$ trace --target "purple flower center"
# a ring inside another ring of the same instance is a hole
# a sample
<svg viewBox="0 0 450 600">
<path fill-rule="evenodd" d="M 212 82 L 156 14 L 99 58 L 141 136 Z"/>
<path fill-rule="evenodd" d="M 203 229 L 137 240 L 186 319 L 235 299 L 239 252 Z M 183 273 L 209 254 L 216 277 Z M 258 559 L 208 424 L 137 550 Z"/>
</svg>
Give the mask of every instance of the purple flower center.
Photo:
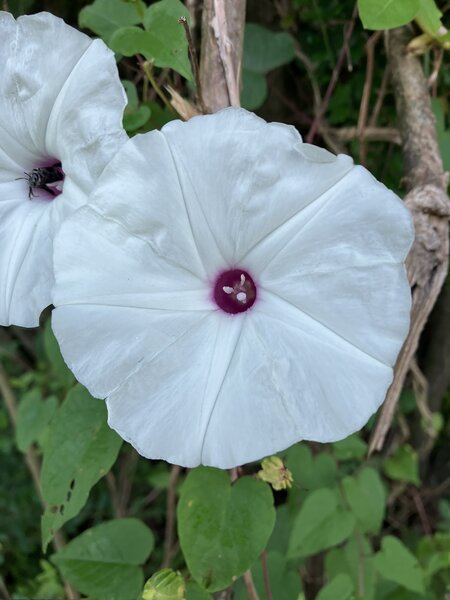
<svg viewBox="0 0 450 600">
<path fill-rule="evenodd" d="M 251 276 L 245 271 L 241 269 L 234 269 L 220 273 L 215 283 L 213 295 L 216 303 L 222 311 L 232 314 L 242 313 L 252 307 L 257 297 L 257 288 Z"/>
<path fill-rule="evenodd" d="M 65 175 L 61 164 L 62 163 L 53 158 L 47 165 L 34 168 L 28 173 L 25 173 L 29 188 L 29 198 L 31 199 L 37 195 L 42 196 L 42 194 L 37 194 L 37 190 L 45 192 L 45 196 L 53 199 L 62 193 Z"/>
</svg>

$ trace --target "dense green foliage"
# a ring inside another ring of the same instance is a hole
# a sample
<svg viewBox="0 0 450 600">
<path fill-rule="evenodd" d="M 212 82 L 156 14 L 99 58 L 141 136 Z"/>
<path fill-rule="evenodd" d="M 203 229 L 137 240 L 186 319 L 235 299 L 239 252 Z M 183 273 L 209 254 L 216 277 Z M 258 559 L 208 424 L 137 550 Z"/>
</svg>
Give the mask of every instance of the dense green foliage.
<svg viewBox="0 0 450 600">
<path fill-rule="evenodd" d="M 146 461 L 107 427 L 105 406 L 78 385 L 65 365 L 51 331 L 47 314 L 39 331 L 0 328 L 0 361 L 19 406 L 15 426 L 5 404 L 0 402 L 0 596 L 39 600 L 66 598 L 65 581 L 83 596 L 99 600 L 132 600 L 144 594 L 145 600 L 207 600 L 216 591 L 233 585 L 236 600 L 245 600 L 250 572 L 260 600 L 279 600 L 407 600 L 441 600 L 450 590 L 450 503 L 447 492 L 450 395 L 448 389 L 427 408 L 416 385 L 407 382 L 384 452 L 367 459 L 367 441 L 374 424 L 373 418 L 364 431 L 333 445 L 299 443 L 279 456 L 292 474 L 293 486 L 277 491 L 255 476 L 261 465 L 246 465 L 232 484 L 228 473 L 203 467 L 187 472 L 160 461 Z M 249 0 L 244 50 L 242 104 L 268 119 L 292 123 L 306 136 L 325 92 L 343 42 L 343 30 L 352 19 L 352 0 L 295 0 L 280 2 Z M 194 85 L 186 38 L 177 17 L 190 15 L 180 0 L 161 0 L 147 5 L 141 0 L 49 1 L 9 0 L 9 8 L 15 15 L 47 9 L 94 35 L 100 36 L 115 52 L 129 101 L 123 122 L 129 136 L 156 128 L 178 116 L 170 104 L 166 84 L 193 103 Z M 450 80 L 447 55 L 439 62 L 448 37 L 441 28 L 446 19 L 432 0 L 359 0 L 360 15 L 347 50 L 347 60 L 321 123 L 316 141 L 335 151 L 346 151 L 368 166 L 383 182 L 402 193 L 402 161 L 400 147 L 389 137 L 372 143 L 348 131 L 358 123 L 366 72 L 366 44 L 373 31 L 413 22 L 427 75 L 439 69 L 433 100 L 444 163 L 450 169 L 450 138 L 446 89 Z M 394 102 L 386 76 L 386 63 L 381 40 L 377 51 L 369 97 L 372 127 L 394 128 L 397 123 Z M 431 353 L 433 331 L 430 325 L 418 355 L 424 373 L 437 358 Z M 42 503 L 29 472 L 30 461 L 39 467 Z"/>
</svg>

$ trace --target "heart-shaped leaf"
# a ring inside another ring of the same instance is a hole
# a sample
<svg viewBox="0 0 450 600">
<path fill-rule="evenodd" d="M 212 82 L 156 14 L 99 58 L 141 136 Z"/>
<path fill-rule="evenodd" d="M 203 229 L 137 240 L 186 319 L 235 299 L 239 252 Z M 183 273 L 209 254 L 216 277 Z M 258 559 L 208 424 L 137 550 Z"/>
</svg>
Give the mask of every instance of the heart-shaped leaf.
<svg viewBox="0 0 450 600">
<path fill-rule="evenodd" d="M 126 518 L 103 523 L 86 531 L 70 542 L 59 552 L 51 557 L 52 561 L 56 564 L 65 578 L 84 594 L 102 600 L 128 600 L 136 597 L 142 589 L 144 578 L 141 566 L 147 559 L 153 549 L 154 539 L 152 532 L 140 520 L 133 518 Z"/>
<path fill-rule="evenodd" d="M 406 589 L 419 594 L 425 594 L 424 575 L 417 559 L 400 540 L 392 536 L 386 536 L 382 539 L 381 546 L 381 550 L 375 555 L 374 560 L 375 566 L 382 577 L 390 581 L 394 581 Z"/>
<path fill-rule="evenodd" d="M 191 472 L 184 483 L 177 510 L 179 536 L 182 549 L 191 574 L 202 586 L 210 591 L 216 591 L 226 587 L 251 567 L 265 547 L 275 523 L 275 512 L 272 493 L 268 485 L 250 477 L 243 477 L 232 485 L 226 472 L 211 468 L 200 467 Z"/>
<path fill-rule="evenodd" d="M 133 2 L 126 3 L 121 0 L 95 0 L 92 4 L 85 7 L 79 12 L 79 26 L 82 28 L 88 28 L 101 37 L 107 44 L 115 31 L 122 27 L 137 24 L 142 21 L 138 4 Z"/>
<path fill-rule="evenodd" d="M 342 479 L 342 484 L 345 495 L 354 515 L 359 523 L 362 531 L 365 532 L 378 533 L 381 527 L 384 516 L 385 508 L 385 491 L 380 477 L 377 471 L 371 467 L 366 467 L 359 472 L 357 476 L 353 477 L 349 476 Z"/>
<path fill-rule="evenodd" d="M 338 494 L 333 490 L 323 488 L 310 493 L 304 502 L 294 522 L 289 544 L 288 558 L 298 558 L 310 556 L 340 543 L 349 537 L 354 529 L 355 521 L 353 514 L 340 507 Z"/>
<path fill-rule="evenodd" d="M 170 67 L 187 79 L 192 80 L 192 72 L 188 55 L 188 47 L 185 32 L 178 19 L 183 16 L 189 21 L 189 13 L 184 5 L 178 0 L 161 0 L 148 7 L 144 20 L 145 30 L 139 27 L 127 26 L 120 28 L 112 35 L 109 44 L 114 51 L 127 56 L 142 54 L 157 67 Z"/>
</svg>

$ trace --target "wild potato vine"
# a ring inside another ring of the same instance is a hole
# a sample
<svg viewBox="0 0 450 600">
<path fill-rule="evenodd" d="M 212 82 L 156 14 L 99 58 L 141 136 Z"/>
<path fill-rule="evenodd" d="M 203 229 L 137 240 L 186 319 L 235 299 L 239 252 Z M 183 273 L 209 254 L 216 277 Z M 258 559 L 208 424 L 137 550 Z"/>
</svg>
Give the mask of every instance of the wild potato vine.
<svg viewBox="0 0 450 600">
<path fill-rule="evenodd" d="M 323 584 L 317 596 L 321 600 L 340 598 L 442 598 L 448 565 L 449 530 L 443 504 L 438 533 L 400 540 L 388 531 L 392 509 L 386 502 L 392 485 L 410 489 L 420 484 L 416 452 L 408 445 L 400 448 L 387 459 L 365 460 L 366 444 L 363 437 L 355 434 L 342 441 L 318 447 L 300 443 L 279 454 L 282 463 L 272 461 L 269 475 L 257 480 L 258 466 L 248 466 L 233 484 L 225 472 L 203 466 L 186 472 L 141 459 L 106 426 L 105 406 L 74 381 L 62 358 L 48 322 L 32 343 L 33 368 L 25 368 L 13 358 L 24 353 L 21 344 L 2 344 L 2 359 L 15 395 L 20 398 L 17 420 L 17 445 L 28 458 L 32 449 L 41 455 L 41 485 L 46 507 L 42 522 L 44 547 L 63 524 L 69 541 L 62 549 L 47 556 L 38 575 L 10 581 L 15 567 L 7 567 L 5 583 L 19 597 L 63 598 L 62 578 L 84 595 L 97 598 L 134 598 L 141 594 L 147 578 L 143 598 L 211 598 L 213 592 L 233 584 L 236 599 L 248 597 L 242 574 L 250 568 L 259 598 L 311 598 L 307 573 L 316 555 L 324 556 Z M 151 3 L 98 0 L 80 12 L 80 25 L 101 36 L 112 49 L 127 57 L 140 53 L 150 65 L 150 76 L 168 67 L 191 80 L 186 40 L 173 18 L 188 14 L 179 2 L 172 0 Z M 250 108 L 257 108 L 267 95 L 266 72 L 294 59 L 292 39 L 287 33 L 275 33 L 249 25 L 244 64 L 244 98 Z M 168 108 L 143 98 L 141 82 L 125 81 L 128 103 L 124 120 L 129 135 L 160 127 L 173 118 Z M 164 490 L 168 490 L 167 519 L 174 519 L 174 498 L 178 497 L 177 515 L 180 550 L 173 538 L 168 552 L 163 552 Z M 44 139 L 36 154 L 59 159 L 65 177 L 62 197 L 69 192 L 70 166 L 47 143 L 51 136 L 42 134 Z M 397 26 L 385 5 L 382 24 L 370 20 L 371 5 L 367 0 L 359 4 L 364 24 L 371 28 Z M 35 205 L 46 215 L 61 199 L 45 204 L 40 194 L 54 194 L 45 183 L 32 187 Z M 121 506 L 119 489 L 132 475 L 129 468 L 138 461 L 134 488 L 126 509 Z M 238 280 L 221 284 L 221 292 L 228 296 L 250 293 L 239 274 Z M 14 171 L 17 177 L 57 165 L 20 161 Z M 112 111 L 112 135 L 125 139 L 117 120 L 123 96 L 121 87 Z M 49 301 L 31 298 L 30 321 L 21 324 L 36 324 L 37 314 Z M 30 199 L 30 179 L 15 182 L 25 206 Z M 272 491 L 278 487 L 277 468 L 281 479 L 288 473 L 293 486 L 283 491 Z M 425 3 L 405 18 L 424 22 Z M 6 537 L 6 555 L 10 563 L 12 550 Z M 90 40 L 74 32 L 89 48 Z M 158 570 L 167 561 L 173 569 Z M 6 463 L 7 480 L 14 477 Z M 257 50 L 262 39 L 266 53 Z M 61 128 L 71 122 L 61 118 Z M 83 103 L 77 100 L 77 108 L 83 111 Z M 42 268 L 32 275 L 42 277 Z M 65 107 L 59 99 L 58 111 Z M 16 519 L 22 520 L 24 508 Z M 95 170 L 95 163 L 86 163 Z"/>
</svg>

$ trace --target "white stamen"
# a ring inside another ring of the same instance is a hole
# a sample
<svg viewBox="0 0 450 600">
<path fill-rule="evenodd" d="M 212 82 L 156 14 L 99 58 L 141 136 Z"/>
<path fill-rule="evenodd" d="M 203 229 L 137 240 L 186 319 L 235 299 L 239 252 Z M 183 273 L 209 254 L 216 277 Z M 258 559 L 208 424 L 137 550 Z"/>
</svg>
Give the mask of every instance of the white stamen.
<svg viewBox="0 0 450 600">
<path fill-rule="evenodd" d="M 242 287 L 245 283 L 246 279 L 244 274 L 241 274 L 240 279 L 240 283 Z"/>
<path fill-rule="evenodd" d="M 236 296 L 237 300 L 242 303 L 246 303 L 247 301 L 247 294 L 244 292 L 239 292 Z"/>
<path fill-rule="evenodd" d="M 235 291 L 234 290 L 232 287 L 227 286 L 223 286 L 223 291 L 227 294 L 231 294 Z"/>
</svg>

